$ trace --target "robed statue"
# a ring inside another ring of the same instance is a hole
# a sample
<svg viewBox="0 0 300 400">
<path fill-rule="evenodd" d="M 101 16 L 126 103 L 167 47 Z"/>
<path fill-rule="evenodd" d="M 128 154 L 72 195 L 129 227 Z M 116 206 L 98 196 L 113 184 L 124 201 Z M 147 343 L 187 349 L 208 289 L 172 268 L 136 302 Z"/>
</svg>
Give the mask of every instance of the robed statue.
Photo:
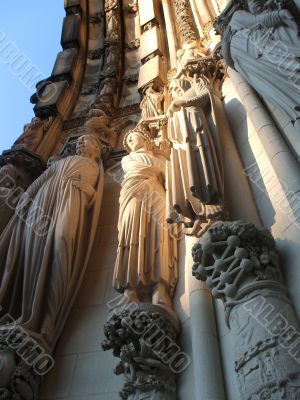
<svg viewBox="0 0 300 400">
<path fill-rule="evenodd" d="M 223 33 L 222 44 L 222 53 L 227 62 L 246 79 L 249 84 L 265 99 L 269 100 L 282 111 L 294 125 L 300 132 L 300 43 L 299 28 L 294 17 L 289 10 L 276 7 L 273 2 L 268 2 L 261 0 L 247 0 L 243 8 L 237 9 L 228 23 L 225 17 L 220 17 L 217 25 Z"/>
<path fill-rule="evenodd" d="M 177 263 L 177 240 L 172 236 L 166 220 L 166 191 L 164 186 L 165 172 L 165 161 L 155 155 L 153 143 L 149 132 L 140 126 L 127 133 L 124 139 L 124 146 L 130 154 L 122 158 L 122 167 L 124 175 L 120 197 L 120 206 L 118 227 L 119 231 L 117 259 L 116 259 L 113 283 L 115 289 L 124 294 L 120 304 L 134 302 L 147 302 L 164 308 L 170 311 L 172 307 L 172 299 L 178 278 Z"/>
<path fill-rule="evenodd" d="M 103 187 L 103 169 L 100 161 L 101 147 L 96 137 L 88 134 L 80 137 L 77 143 L 77 154 L 55 162 L 36 180 L 29 187 L 20 199 L 15 214 L 0 237 L 0 303 L 2 307 L 1 315 L 9 315 L 16 321 L 16 325 L 22 328 L 51 354 L 61 332 L 83 278 L 94 238 L 100 210 Z"/>
</svg>

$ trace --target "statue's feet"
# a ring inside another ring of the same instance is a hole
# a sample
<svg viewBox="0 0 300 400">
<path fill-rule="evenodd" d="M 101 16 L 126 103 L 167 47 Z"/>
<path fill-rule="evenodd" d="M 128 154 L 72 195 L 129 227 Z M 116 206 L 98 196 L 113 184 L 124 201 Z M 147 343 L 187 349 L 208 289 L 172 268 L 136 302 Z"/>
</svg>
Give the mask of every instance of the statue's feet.
<svg viewBox="0 0 300 400">
<path fill-rule="evenodd" d="M 118 306 L 120 306 L 133 303 L 139 303 L 140 301 L 137 294 L 135 289 L 126 289 L 124 292 L 123 296 L 117 305 Z"/>
<path fill-rule="evenodd" d="M 223 206 L 221 205 L 206 205 L 205 208 L 206 218 L 210 220 L 211 219 L 216 219 L 221 216 L 224 210 Z"/>
<path fill-rule="evenodd" d="M 169 310 L 173 312 L 172 305 L 172 301 L 170 296 L 169 291 L 165 283 L 161 282 L 156 285 L 153 291 L 152 298 L 152 304 L 155 305 L 159 306 L 169 311 Z"/>
</svg>

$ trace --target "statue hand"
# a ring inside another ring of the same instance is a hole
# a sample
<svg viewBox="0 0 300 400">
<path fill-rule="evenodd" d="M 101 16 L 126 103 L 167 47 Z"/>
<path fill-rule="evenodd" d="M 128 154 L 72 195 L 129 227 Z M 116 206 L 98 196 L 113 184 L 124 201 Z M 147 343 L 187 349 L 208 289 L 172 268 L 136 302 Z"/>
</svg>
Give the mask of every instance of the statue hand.
<svg viewBox="0 0 300 400">
<path fill-rule="evenodd" d="M 181 105 L 179 103 L 178 105 L 178 100 L 174 100 L 170 105 L 168 109 L 167 114 L 168 117 L 172 117 L 174 113 L 175 112 L 179 111 L 181 109 Z"/>
<path fill-rule="evenodd" d="M 72 182 L 73 186 L 77 188 L 87 194 L 89 198 L 93 197 L 95 193 L 95 189 L 87 182 L 82 180 L 77 180 Z"/>
</svg>

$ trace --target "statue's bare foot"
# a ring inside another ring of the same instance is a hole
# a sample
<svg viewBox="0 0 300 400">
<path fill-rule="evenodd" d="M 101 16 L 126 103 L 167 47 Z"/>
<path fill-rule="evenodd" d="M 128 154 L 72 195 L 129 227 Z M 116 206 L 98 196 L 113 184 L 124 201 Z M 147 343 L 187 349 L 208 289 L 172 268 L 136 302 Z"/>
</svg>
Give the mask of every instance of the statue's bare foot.
<svg viewBox="0 0 300 400">
<path fill-rule="evenodd" d="M 170 296 L 169 291 L 165 283 L 161 282 L 156 285 L 153 291 L 152 298 L 152 304 L 153 304 L 172 311 L 172 301 Z"/>
<path fill-rule="evenodd" d="M 118 306 L 124 305 L 132 303 L 139 303 L 140 301 L 138 297 L 135 289 L 126 289 L 124 292 L 124 294 L 121 300 L 119 301 Z"/>
<path fill-rule="evenodd" d="M 223 213 L 224 209 L 222 205 L 207 205 L 205 206 L 206 218 L 209 219 L 214 219 L 218 217 Z"/>
</svg>

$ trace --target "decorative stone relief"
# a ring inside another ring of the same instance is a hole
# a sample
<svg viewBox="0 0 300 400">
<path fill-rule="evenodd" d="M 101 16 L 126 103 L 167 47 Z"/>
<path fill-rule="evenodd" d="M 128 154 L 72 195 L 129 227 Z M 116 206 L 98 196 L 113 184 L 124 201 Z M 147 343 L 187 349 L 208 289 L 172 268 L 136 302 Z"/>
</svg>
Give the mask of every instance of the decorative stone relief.
<svg viewBox="0 0 300 400">
<path fill-rule="evenodd" d="M 298 89 L 300 74 L 299 51 L 300 47 L 299 28 L 292 13 L 286 8 L 289 2 L 269 2 L 248 0 L 243 5 L 239 2 L 226 9 L 219 17 L 216 26 L 222 35 L 222 53 L 227 63 L 236 69 L 262 97 L 268 99 L 284 113 L 294 125 L 296 129 L 300 131 L 300 93 Z"/>
<path fill-rule="evenodd" d="M 298 350 L 298 341 L 299 323 L 290 302 L 282 277 L 278 255 L 273 237 L 268 231 L 262 228 L 256 228 L 253 224 L 242 221 L 218 222 L 211 226 L 203 237 L 200 243 L 194 246 L 192 253 L 194 261 L 193 274 L 196 278 L 207 283 L 214 297 L 223 301 L 225 308 L 226 322 L 231 330 L 234 346 L 234 368 L 240 393 L 240 400 L 248 399 L 252 400 L 263 399 L 298 399 L 300 392 L 300 368 Z"/>
<path fill-rule="evenodd" d="M 199 40 L 199 34 L 197 31 L 191 10 L 190 5 L 188 0 L 173 0 L 175 8 L 176 17 L 179 27 L 179 31 L 181 35 L 183 42 L 186 43 Z"/>
<path fill-rule="evenodd" d="M 126 382 L 120 394 L 120 398 L 126 400 L 141 400 L 147 398 L 155 400 L 174 400 L 176 397 L 176 385 L 175 374 L 172 370 L 172 364 L 174 364 L 180 350 L 176 343 L 178 335 L 178 322 L 170 317 L 168 313 L 164 311 L 159 307 L 141 303 L 115 308 L 110 314 L 104 328 L 106 340 L 101 344 L 104 350 L 112 350 L 115 357 L 121 358 L 114 371 L 116 375 L 125 374 Z"/>
<path fill-rule="evenodd" d="M 32 152 L 36 152 L 37 149 L 50 127 L 53 121 L 53 117 L 49 117 L 45 120 L 42 120 L 38 117 L 34 117 L 30 123 L 24 126 L 24 131 L 20 137 L 14 142 L 13 148 L 18 146 L 26 149 Z"/>
<path fill-rule="evenodd" d="M 0 325 L 1 337 L 5 339 L 0 356 L 9 362 L 10 369 L 5 368 L 6 375 L 0 374 L 3 383 L 2 391 L 9 391 L 15 384 L 14 379 L 19 370 L 23 375 L 23 362 L 32 367 L 34 358 L 37 368 L 42 353 L 51 361 L 51 356 L 83 278 L 93 243 L 100 211 L 104 178 L 103 169 L 100 164 L 101 146 L 96 136 L 88 134 L 77 140 L 77 155 L 52 162 L 49 167 L 27 190 L 20 199 L 15 214 L 7 228 L 0 237 L 0 268 L 1 274 L 0 303 L 2 307 Z M 38 398 L 27 389 L 27 384 L 21 382 L 21 397 L 29 400 Z M 20 354 L 20 346 L 31 342 L 30 350 Z M 19 294 L 18 299 L 12 297 L 11 292 Z M 27 368 L 29 380 L 32 370 Z M 15 343 L 15 347 L 10 345 L 11 339 Z M 35 375 L 43 375 L 35 369 Z M 15 364 L 11 364 L 15 356 Z M 38 351 L 38 357 L 34 356 Z M 11 346 L 14 351 L 10 352 Z"/>
</svg>

